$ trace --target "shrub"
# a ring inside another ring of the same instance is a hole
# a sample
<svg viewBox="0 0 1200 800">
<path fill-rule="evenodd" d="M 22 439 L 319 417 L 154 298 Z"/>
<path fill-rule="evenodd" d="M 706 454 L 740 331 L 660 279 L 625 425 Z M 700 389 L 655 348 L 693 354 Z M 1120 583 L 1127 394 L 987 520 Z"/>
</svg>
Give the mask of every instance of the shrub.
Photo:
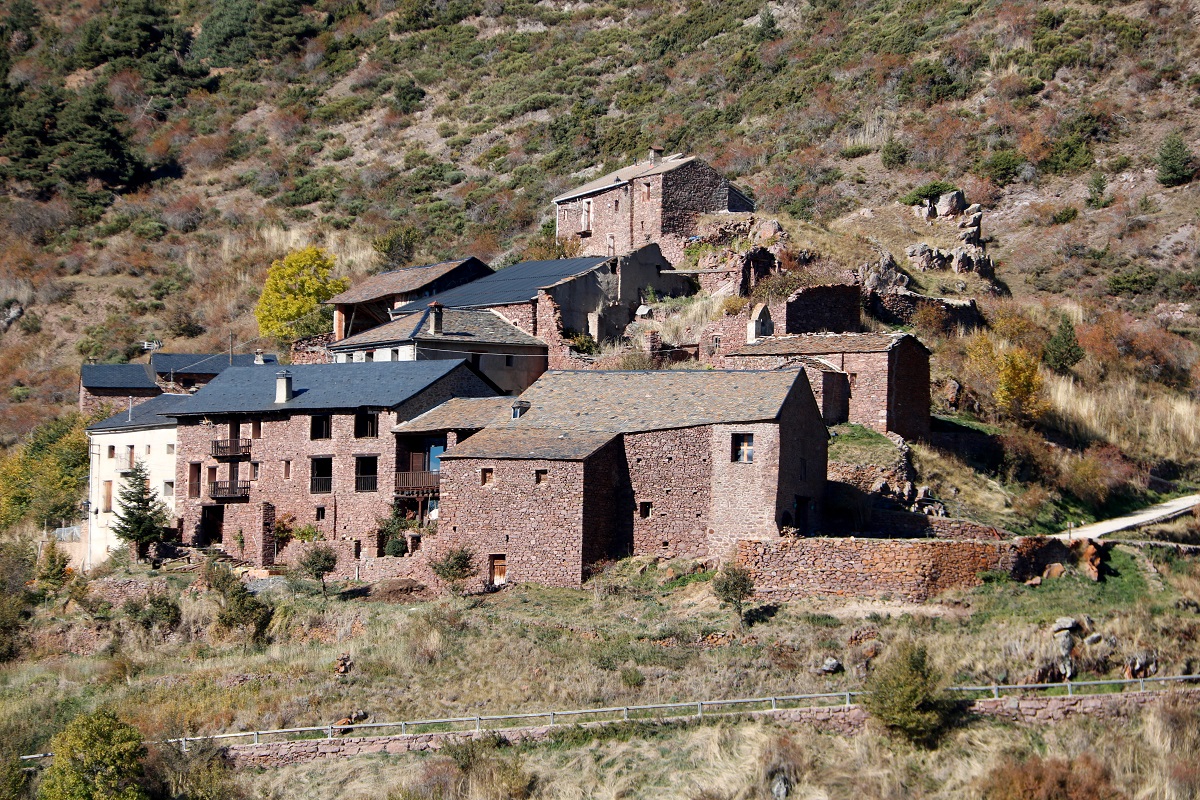
<svg viewBox="0 0 1200 800">
<path fill-rule="evenodd" d="M 395 536 L 387 540 L 384 549 L 384 555 L 391 557 L 401 557 L 407 554 L 408 550 L 407 538 L 403 536 Z"/>
<path fill-rule="evenodd" d="M 1078 209 L 1073 206 L 1066 206 L 1052 213 L 1051 218 L 1051 224 L 1056 225 L 1060 225 L 1069 223 L 1073 221 L 1077 218 L 1079 213 Z"/>
<path fill-rule="evenodd" d="M 325 251 L 316 247 L 307 247 L 271 264 L 255 313 L 262 336 L 289 339 L 306 333 L 296 325 L 306 319 L 317 315 L 322 309 L 322 303 L 345 289 L 348 285 L 347 279 L 331 277 L 335 259 Z"/>
<path fill-rule="evenodd" d="M 1043 759 L 1036 755 L 1023 760 L 1009 755 L 980 781 L 980 792 L 983 800 L 1028 800 L 1033 797 L 1042 800 L 1125 800 L 1126 795 L 1112 785 L 1112 778 L 1108 768 L 1089 754 L 1085 753 L 1069 761 L 1064 759 Z"/>
<path fill-rule="evenodd" d="M 754 583 L 748 571 L 738 566 L 730 564 L 724 567 L 712 580 L 713 593 L 722 604 L 729 606 L 733 609 L 738 627 L 743 626 L 743 610 L 744 602 L 754 594 Z"/>
<path fill-rule="evenodd" d="M 903 143 L 891 138 L 889 138 L 882 148 L 880 152 L 882 164 L 885 168 L 890 170 L 899 169 L 906 165 L 909 157 L 909 150 Z"/>
<path fill-rule="evenodd" d="M 131 620 L 145 629 L 150 630 L 156 627 L 168 631 L 173 630 L 179 625 L 182 616 L 180 606 L 175 600 L 165 593 L 153 593 L 144 602 L 135 598 L 128 599 L 122 609 Z"/>
<path fill-rule="evenodd" d="M 910 641 L 901 641 L 882 661 L 868 679 L 863 704 L 867 711 L 888 730 L 903 736 L 915 744 L 932 745 L 951 723 L 956 704 L 941 688 L 941 676 L 928 662 L 928 654 L 925 647 Z"/>
<path fill-rule="evenodd" d="M 1067 318 L 1063 316 L 1055 333 L 1048 341 L 1043 350 L 1043 359 L 1049 368 L 1058 374 L 1067 374 L 1072 367 L 1084 358 L 1085 353 L 1077 338 L 1074 324 Z"/>
<path fill-rule="evenodd" d="M 904 205 L 918 205 L 926 201 L 934 202 L 942 195 L 946 193 L 956 191 L 958 187 L 947 182 L 941 181 L 932 181 L 916 188 L 900 198 L 900 203 Z"/>
<path fill-rule="evenodd" d="M 839 152 L 839 156 L 844 159 L 850 160 L 859 158 L 868 155 L 872 152 L 872 148 L 867 145 L 850 145 L 845 147 Z"/>
<path fill-rule="evenodd" d="M 749 298 L 738 296 L 729 296 L 722 301 L 721 308 L 722 313 L 727 316 L 735 316 L 741 313 L 748 306 L 750 302 Z"/>
<path fill-rule="evenodd" d="M 1039 360 L 1022 348 L 1015 348 L 999 354 L 999 368 L 994 399 L 999 413 L 1016 420 L 1032 420 L 1041 416 L 1047 407 L 1044 395 L 1044 383 L 1038 367 Z"/>
<path fill-rule="evenodd" d="M 621 681 L 624 686 L 628 688 L 639 688 L 644 685 L 646 679 L 643 673 L 637 667 L 628 667 L 622 669 L 620 675 Z"/>
<path fill-rule="evenodd" d="M 584 332 L 573 332 L 567 331 L 564 336 L 570 343 L 571 348 L 580 353 L 585 354 L 598 354 L 600 350 L 599 346 L 591 334 Z"/>
<path fill-rule="evenodd" d="M 977 170 L 978 174 L 987 178 L 999 186 L 1004 186 L 1013 182 L 1018 176 L 1026 161 L 1017 151 L 1010 149 L 996 151 L 979 164 Z"/>
<path fill-rule="evenodd" d="M 1092 208 L 1100 209 L 1105 208 L 1112 204 L 1113 200 L 1112 196 L 1106 194 L 1108 184 L 1107 179 L 1103 172 L 1096 170 L 1090 177 L 1087 185 L 1088 189 L 1088 194 L 1087 205 Z"/>
<path fill-rule="evenodd" d="M 430 561 L 430 566 L 436 576 L 449 584 L 454 594 L 460 594 L 462 581 L 476 574 L 477 570 L 474 563 L 474 552 L 465 546 L 448 550 L 442 558 Z"/>
<path fill-rule="evenodd" d="M 1157 179 L 1162 185 L 1170 187 L 1185 184 L 1191 181 L 1196 174 L 1196 166 L 1193 155 L 1179 132 L 1173 132 L 1165 138 L 1160 148 L 1157 159 L 1158 172 Z"/>
<path fill-rule="evenodd" d="M 38 788 L 37 797 L 41 800 L 141 800 L 147 796 L 140 784 L 143 774 L 142 759 L 146 753 L 141 734 L 132 726 L 119 720 L 111 711 L 101 710 L 91 714 L 81 715 L 70 722 L 65 729 L 51 740 L 50 749 L 55 755 Z"/>
<path fill-rule="evenodd" d="M 56 539 L 50 539 L 42 553 L 37 572 L 38 583 L 56 589 L 61 588 L 69 578 L 69 555 L 58 548 Z"/>
<path fill-rule="evenodd" d="M 299 567 L 303 573 L 314 579 L 319 580 L 321 584 L 323 597 L 326 596 L 326 576 L 336 568 L 338 557 L 337 552 L 330 546 L 326 544 L 317 544 L 307 550 L 298 563 Z"/>
<path fill-rule="evenodd" d="M 920 336 L 927 339 L 935 338 L 946 334 L 950 326 L 950 317 L 948 311 L 939 303 L 923 303 L 918 306 L 913 316 L 912 321 L 914 327 Z"/>
</svg>

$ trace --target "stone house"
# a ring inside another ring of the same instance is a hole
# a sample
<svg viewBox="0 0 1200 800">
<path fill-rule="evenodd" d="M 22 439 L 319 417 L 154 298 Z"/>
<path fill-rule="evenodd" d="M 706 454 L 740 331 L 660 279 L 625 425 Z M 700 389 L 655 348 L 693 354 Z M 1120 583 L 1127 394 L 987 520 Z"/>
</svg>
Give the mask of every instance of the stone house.
<svg viewBox="0 0 1200 800">
<path fill-rule="evenodd" d="M 177 443 L 175 419 L 163 415 L 180 410 L 191 400 L 191 395 L 161 394 L 87 427 L 89 460 L 87 519 L 82 536 L 83 546 L 78 558 L 73 558 L 73 566 L 86 571 L 104 562 L 109 553 L 127 547 L 111 532 L 119 506 L 119 494 L 131 469 L 140 461 L 148 470 L 151 487 L 174 516 L 175 502 Z"/>
<path fill-rule="evenodd" d="M 246 366 L 278 363 L 276 355 L 259 352 L 252 354 L 233 354 L 224 353 L 206 354 L 153 352 L 148 363 L 124 364 L 86 364 L 81 367 L 79 406 L 81 413 L 90 414 L 107 405 L 114 408 L 142 402 L 165 392 L 180 393 L 202 387 L 229 366 Z"/>
<path fill-rule="evenodd" d="M 653 147 L 647 160 L 611 172 L 554 198 L 556 210 L 556 234 L 560 237 L 578 237 L 582 244 L 582 254 L 589 256 L 613 256 L 631 252 L 651 243 L 657 244 L 670 263 L 679 264 L 683 261 L 685 243 L 696 231 L 696 220 L 702 214 L 722 212 L 753 212 L 754 203 L 707 163 L 697 157 L 678 154 L 663 158 L 661 149 Z"/>
<path fill-rule="evenodd" d="M 387 323 L 334 343 L 328 347 L 331 358 L 337 363 L 384 361 L 409 361 L 439 359 L 465 359 L 507 395 L 516 395 L 528 388 L 547 368 L 547 343 L 526 333 L 491 309 L 445 309 L 435 301 L 422 312 L 404 314 Z"/>
<path fill-rule="evenodd" d="M 234 556 L 258 565 L 274 564 L 276 555 L 275 520 L 286 514 L 294 518 L 295 526 L 314 525 L 327 540 L 354 542 L 354 553 L 378 555 L 377 521 L 390 513 L 397 463 L 392 427 L 455 397 L 495 396 L 495 389 L 463 360 L 307 365 L 281 371 L 252 368 L 229 369 L 192 397 L 190 403 L 170 414 L 177 419 L 176 513 L 185 544 L 216 544 Z"/>
<path fill-rule="evenodd" d="M 741 369 L 775 369 L 797 365 L 803 366 L 806 372 L 811 369 L 810 359 L 818 359 L 842 374 L 849 394 L 847 419 L 883 433 L 892 432 L 909 439 L 927 439 L 930 431 L 930 352 L 916 337 L 906 333 L 858 333 L 854 334 L 815 334 L 768 337 L 743 346 L 723 357 L 725 366 Z M 831 388 L 837 375 L 831 378 Z"/>
<path fill-rule="evenodd" d="M 684 294 L 692 290 L 691 280 L 675 273 L 656 245 L 650 245 L 628 254 L 615 257 L 596 256 L 518 263 L 473 282 L 423 300 L 403 305 L 397 313 L 423 313 L 434 300 L 448 309 L 477 310 L 490 309 L 528 334 L 542 340 L 549 348 L 552 368 L 563 343 L 571 333 L 587 333 L 598 341 L 619 337 L 634 319 L 636 310 L 644 301 L 647 290 L 651 289 L 660 296 Z"/>
<path fill-rule="evenodd" d="M 465 259 L 418 266 L 411 266 L 385 272 L 363 279 L 347 290 L 325 302 L 334 308 L 333 342 L 337 342 L 389 322 L 392 310 L 402 305 L 434 295 L 492 274 L 492 268 L 474 256 Z"/>
<path fill-rule="evenodd" d="M 696 371 L 645 372 L 549 371 L 511 406 L 510 414 L 441 454 L 438 552 L 461 545 L 477 554 L 480 579 L 493 584 L 511 581 L 578 587 L 593 562 L 634 554 L 719 560 L 728 556 L 740 539 L 776 539 L 782 528 L 817 529 L 826 475 L 827 434 L 803 371 Z"/>
</svg>

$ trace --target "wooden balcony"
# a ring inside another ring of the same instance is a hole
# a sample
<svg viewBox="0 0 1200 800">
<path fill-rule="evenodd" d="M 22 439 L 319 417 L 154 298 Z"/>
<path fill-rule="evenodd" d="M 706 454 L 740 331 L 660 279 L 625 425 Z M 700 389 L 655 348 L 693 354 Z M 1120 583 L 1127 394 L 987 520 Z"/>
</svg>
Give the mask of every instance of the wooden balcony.
<svg viewBox="0 0 1200 800">
<path fill-rule="evenodd" d="M 310 478 L 310 494 L 328 494 L 332 492 L 332 477 L 322 477 L 314 476 Z"/>
<path fill-rule="evenodd" d="M 212 440 L 211 445 L 211 455 L 215 458 L 235 458 L 249 456 L 251 452 L 251 439 L 232 439 Z"/>
<path fill-rule="evenodd" d="M 395 476 L 395 495 L 410 497 L 433 497 L 439 495 L 440 483 L 440 472 L 432 471 L 407 471 L 405 472 L 397 472 Z"/>
<path fill-rule="evenodd" d="M 376 492 L 378 488 L 378 475 L 356 475 L 355 480 L 355 488 L 356 492 Z"/>
<path fill-rule="evenodd" d="M 237 480 L 235 481 L 217 481 L 209 483 L 209 496 L 213 498 L 238 498 L 249 497 L 250 493 L 250 480 Z"/>
</svg>

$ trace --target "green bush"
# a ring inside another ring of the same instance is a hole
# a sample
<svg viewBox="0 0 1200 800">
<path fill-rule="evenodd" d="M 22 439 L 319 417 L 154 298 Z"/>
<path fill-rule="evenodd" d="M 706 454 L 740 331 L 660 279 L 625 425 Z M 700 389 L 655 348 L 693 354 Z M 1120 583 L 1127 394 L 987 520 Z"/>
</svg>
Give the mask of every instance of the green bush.
<svg viewBox="0 0 1200 800">
<path fill-rule="evenodd" d="M 179 624 L 181 620 L 181 609 L 178 603 L 168 595 L 163 593 L 156 593 L 148 596 L 145 601 L 133 598 L 126 601 L 122 610 L 132 621 L 147 630 L 157 627 L 166 631 L 174 630 Z"/>
<path fill-rule="evenodd" d="M 750 573 L 743 568 L 732 564 L 726 566 L 713 577 L 712 584 L 713 593 L 716 598 L 733 609 L 737 623 L 739 627 L 743 624 L 743 603 L 754 595 L 754 584 Z"/>
<path fill-rule="evenodd" d="M 1157 158 L 1158 171 L 1157 178 L 1160 184 L 1170 187 L 1185 184 L 1192 180 L 1196 172 L 1196 165 L 1193 155 L 1179 132 L 1173 132 L 1164 139 Z"/>
<path fill-rule="evenodd" d="M 1013 149 L 996 151 L 978 165 L 977 173 L 1000 186 L 1008 185 L 1016 179 L 1025 163 L 1024 158 Z"/>
<path fill-rule="evenodd" d="M 843 148 L 839 153 L 839 156 L 844 159 L 850 160 L 859 158 L 868 155 L 872 152 L 872 147 L 865 145 L 851 145 Z"/>
<path fill-rule="evenodd" d="M 146 752 L 140 732 L 132 726 L 119 720 L 111 711 L 101 710 L 94 713 L 77 717 L 60 733 L 51 740 L 50 751 L 56 754 L 37 789 L 38 800 L 143 800 L 147 795 L 141 785 L 143 774 L 142 760 Z"/>
<path fill-rule="evenodd" d="M 928 654 L 925 647 L 910 641 L 900 641 L 873 671 L 866 683 L 863 704 L 867 711 L 888 730 L 901 735 L 915 744 L 932 745 L 951 723 L 957 705 L 941 687 L 942 676 L 928 663 Z"/>
<path fill-rule="evenodd" d="M 935 202 L 942 194 L 955 191 L 959 188 L 950 183 L 942 181 L 932 181 L 916 188 L 900 198 L 900 204 L 912 206 L 918 205 L 926 201 Z"/>
<path fill-rule="evenodd" d="M 646 679 L 643 673 L 635 667 L 622 668 L 620 675 L 622 684 L 626 687 L 631 688 L 639 688 L 644 685 Z"/>
<path fill-rule="evenodd" d="M 1066 206 L 1054 212 L 1051 216 L 1051 220 L 1052 224 L 1057 225 L 1066 224 L 1073 221 L 1078 217 L 1079 213 L 1078 209 L 1073 206 Z"/>
<path fill-rule="evenodd" d="M 463 581 L 477 573 L 474 563 L 474 553 L 469 548 L 461 547 L 448 550 L 442 558 L 431 561 L 430 566 L 436 576 L 448 583 L 457 591 L 458 585 Z"/>
<path fill-rule="evenodd" d="M 407 538 L 403 536 L 395 536 L 387 541 L 384 548 L 384 555 L 391 557 L 400 557 L 406 555 L 408 551 L 408 547 Z"/>
<path fill-rule="evenodd" d="M 1067 318 L 1063 316 L 1056 331 L 1047 342 L 1043 351 L 1043 359 L 1049 368 L 1059 374 L 1065 374 L 1076 364 L 1084 358 L 1085 353 L 1077 338 L 1074 324 Z"/>
<path fill-rule="evenodd" d="M 880 152 L 882 164 L 885 168 L 890 170 L 899 169 L 906 165 L 909 157 L 909 150 L 903 143 L 891 138 L 882 147 Z"/>
</svg>

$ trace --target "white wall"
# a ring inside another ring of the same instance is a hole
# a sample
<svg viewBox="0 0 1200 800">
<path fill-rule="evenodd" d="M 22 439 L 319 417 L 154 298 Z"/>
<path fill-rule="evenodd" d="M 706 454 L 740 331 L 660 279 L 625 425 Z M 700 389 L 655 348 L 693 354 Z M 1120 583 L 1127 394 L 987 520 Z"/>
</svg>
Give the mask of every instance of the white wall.
<svg viewBox="0 0 1200 800">
<path fill-rule="evenodd" d="M 108 552 L 127 547 L 111 531 L 119 505 L 119 496 L 129 462 L 128 447 L 134 447 L 134 457 L 148 468 L 151 486 L 174 517 L 175 497 L 164 495 L 164 484 L 176 481 L 176 429 L 174 424 L 152 428 L 89 433 L 90 458 L 88 523 L 84 535 L 86 544 L 83 563 L 71 565 L 87 571 L 106 560 Z M 112 511 L 105 511 L 105 484 L 110 480 L 112 484 Z M 109 458 L 109 447 L 113 448 L 114 456 Z"/>
</svg>

